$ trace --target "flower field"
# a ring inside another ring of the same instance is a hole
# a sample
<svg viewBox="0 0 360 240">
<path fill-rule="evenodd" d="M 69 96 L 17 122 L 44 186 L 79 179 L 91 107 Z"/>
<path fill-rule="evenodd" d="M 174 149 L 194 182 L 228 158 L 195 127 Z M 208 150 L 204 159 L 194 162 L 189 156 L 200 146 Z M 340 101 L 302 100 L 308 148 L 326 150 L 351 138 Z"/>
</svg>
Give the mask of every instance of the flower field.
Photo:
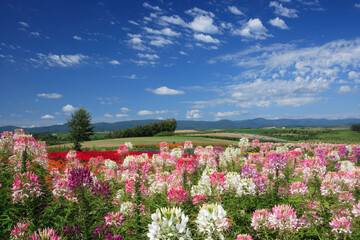
<svg viewBox="0 0 360 240">
<path fill-rule="evenodd" d="M 161 143 L 158 151 L 131 151 L 132 143 L 120 145 L 118 151 L 101 151 L 46 153 L 45 144 L 20 131 L 2 133 L 0 143 L 0 236 L 5 239 L 195 239 L 360 239 L 360 145 L 350 144 L 341 145 L 321 143 L 260 143 L 257 139 L 251 142 L 244 138 L 236 145 L 224 147 L 218 146 L 196 146 L 189 142 L 171 147 L 166 143 Z"/>
</svg>

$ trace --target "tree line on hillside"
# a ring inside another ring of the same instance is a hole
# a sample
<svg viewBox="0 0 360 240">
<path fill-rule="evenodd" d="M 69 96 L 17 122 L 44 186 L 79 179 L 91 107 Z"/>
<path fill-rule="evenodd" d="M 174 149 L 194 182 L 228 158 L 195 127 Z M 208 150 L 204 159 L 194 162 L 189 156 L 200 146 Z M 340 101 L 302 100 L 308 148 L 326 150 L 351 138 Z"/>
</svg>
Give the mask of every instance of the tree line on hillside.
<svg viewBox="0 0 360 240">
<path fill-rule="evenodd" d="M 117 138 L 138 137 L 142 137 L 153 136 L 160 133 L 169 132 L 173 132 L 176 130 L 177 124 L 176 120 L 174 118 L 170 118 L 172 119 L 169 119 L 157 122 L 149 123 L 145 125 L 139 125 L 135 127 L 131 128 L 128 128 L 120 130 L 116 130 L 110 133 L 109 136 L 111 138 Z"/>
<path fill-rule="evenodd" d="M 353 124 L 352 126 L 351 124 L 350 130 L 355 131 L 360 133 L 360 124 Z"/>
</svg>

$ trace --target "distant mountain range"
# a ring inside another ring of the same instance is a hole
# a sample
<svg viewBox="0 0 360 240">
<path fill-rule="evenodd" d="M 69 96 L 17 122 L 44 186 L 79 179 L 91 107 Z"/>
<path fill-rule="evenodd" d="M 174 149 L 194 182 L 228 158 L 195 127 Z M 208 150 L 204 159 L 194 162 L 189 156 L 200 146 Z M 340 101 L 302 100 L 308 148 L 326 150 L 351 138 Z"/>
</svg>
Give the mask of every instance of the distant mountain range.
<svg viewBox="0 0 360 240">
<path fill-rule="evenodd" d="M 353 118 L 333 120 L 325 119 L 280 119 L 272 120 L 260 118 L 254 119 L 234 121 L 229 120 L 211 121 L 204 121 L 182 120 L 177 121 L 177 130 L 182 130 L 186 129 L 199 130 L 222 129 L 246 129 L 253 128 L 276 127 L 336 127 L 347 126 L 360 123 L 360 119 Z M 108 132 L 133 127 L 140 125 L 144 125 L 151 122 L 156 122 L 160 120 L 149 119 L 147 120 L 139 120 L 123 121 L 112 123 L 108 123 L 102 122 L 93 124 L 95 132 Z M 62 125 L 56 125 L 31 128 L 22 128 L 28 133 L 66 133 L 69 129 L 66 123 Z M 0 132 L 7 131 L 13 131 L 22 127 L 12 126 L 0 127 Z"/>
</svg>

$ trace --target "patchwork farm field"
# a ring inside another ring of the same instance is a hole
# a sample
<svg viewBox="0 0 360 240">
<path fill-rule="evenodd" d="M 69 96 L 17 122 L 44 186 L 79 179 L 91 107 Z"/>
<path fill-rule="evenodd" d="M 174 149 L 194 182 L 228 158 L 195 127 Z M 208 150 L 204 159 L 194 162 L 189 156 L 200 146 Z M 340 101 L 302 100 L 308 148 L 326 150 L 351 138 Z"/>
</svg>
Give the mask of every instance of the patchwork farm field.
<svg viewBox="0 0 360 240">
<path fill-rule="evenodd" d="M 237 142 L 209 143 L 204 146 L 183 140 L 188 137 L 161 138 L 157 140 L 172 139 L 180 143 L 153 142 L 141 146 L 156 146 L 157 150 L 131 151 L 137 147 L 134 142 L 120 142 L 117 151 L 47 152 L 45 144 L 22 132 L 1 134 L 0 151 L 0 235 L 4 239 L 192 239 L 234 239 L 238 240 L 267 239 L 360 239 L 360 145 L 351 143 L 345 144 L 290 142 L 262 142 L 243 138 Z"/>
</svg>

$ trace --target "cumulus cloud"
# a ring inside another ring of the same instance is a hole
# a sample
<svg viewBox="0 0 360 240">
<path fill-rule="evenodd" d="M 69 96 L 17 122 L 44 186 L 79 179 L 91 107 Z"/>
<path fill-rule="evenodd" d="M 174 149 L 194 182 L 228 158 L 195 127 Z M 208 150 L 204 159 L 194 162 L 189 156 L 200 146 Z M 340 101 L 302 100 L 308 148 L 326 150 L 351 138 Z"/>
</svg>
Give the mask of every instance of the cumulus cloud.
<svg viewBox="0 0 360 240">
<path fill-rule="evenodd" d="M 150 3 L 144 2 L 143 5 L 143 7 L 153 10 L 157 11 L 161 11 L 161 8 L 159 6 L 155 6 L 148 4 Z"/>
<path fill-rule="evenodd" d="M 43 116 L 42 115 L 41 119 L 54 119 L 55 117 L 49 114 L 47 114 Z"/>
<path fill-rule="evenodd" d="M 130 111 L 128 108 L 124 107 L 123 108 L 122 106 L 121 111 L 125 113 Z"/>
<path fill-rule="evenodd" d="M 155 30 L 151 28 L 145 27 L 144 28 L 148 33 L 160 35 L 164 35 L 172 37 L 174 36 L 178 36 L 181 34 L 177 32 L 176 32 L 169 28 L 165 28 L 161 30 Z"/>
<path fill-rule="evenodd" d="M 141 110 L 139 111 L 138 111 L 137 115 L 142 116 L 148 115 L 161 114 L 165 114 L 169 112 L 166 110 L 159 110 L 155 111 L 145 110 Z"/>
<path fill-rule="evenodd" d="M 214 43 L 216 44 L 221 42 L 218 39 L 214 38 L 209 35 L 201 34 L 203 33 L 197 34 L 195 32 L 194 37 L 194 38 L 200 41 L 208 43 Z"/>
<path fill-rule="evenodd" d="M 66 105 L 62 107 L 62 111 L 69 113 L 75 111 L 76 109 L 76 108 L 69 104 Z"/>
<path fill-rule="evenodd" d="M 193 8 L 186 11 L 185 12 L 190 15 L 196 17 L 194 16 L 203 15 L 212 17 L 216 17 L 215 16 L 212 12 L 203 10 L 204 9 L 200 9 L 196 7 Z"/>
<path fill-rule="evenodd" d="M 299 107 L 306 104 L 319 100 L 320 100 L 320 98 L 308 97 L 300 97 L 298 98 L 285 98 L 276 100 L 278 106 L 288 106 Z"/>
<path fill-rule="evenodd" d="M 150 44 L 158 47 L 162 47 L 164 46 L 173 44 L 173 42 L 171 40 L 167 39 L 164 38 L 160 36 L 156 36 L 155 38 L 154 36 L 154 39 L 150 41 Z"/>
<path fill-rule="evenodd" d="M 246 115 L 250 114 L 250 111 L 242 110 L 244 111 L 237 111 L 221 112 L 217 112 L 215 115 L 215 117 L 230 117 L 237 116 Z"/>
<path fill-rule="evenodd" d="M 23 27 L 29 27 L 29 24 L 25 22 L 21 21 L 17 23 L 19 24 Z"/>
<path fill-rule="evenodd" d="M 88 58 L 88 57 L 81 54 L 69 55 L 59 55 L 50 53 L 47 55 L 46 55 L 39 53 L 38 56 L 40 60 L 40 63 L 44 63 L 52 67 L 58 66 L 63 67 L 70 67 L 82 64 L 83 62 L 84 64 L 84 60 Z"/>
<path fill-rule="evenodd" d="M 116 114 L 116 118 L 120 118 L 127 117 L 129 116 L 126 114 Z"/>
<path fill-rule="evenodd" d="M 125 78 L 130 79 L 135 79 L 138 77 L 134 74 L 130 75 L 125 75 Z"/>
<path fill-rule="evenodd" d="M 269 5 L 269 6 L 274 8 L 274 10 L 275 14 L 286 17 L 290 18 L 294 18 L 298 17 L 297 12 L 297 10 L 284 7 L 282 4 L 274 1 L 271 1 Z"/>
<path fill-rule="evenodd" d="M 219 28 L 213 24 L 213 19 L 211 16 L 199 15 L 200 16 L 196 16 L 194 20 L 189 24 L 189 26 L 192 30 L 200 32 L 213 34 L 215 33 L 219 33 Z"/>
<path fill-rule="evenodd" d="M 273 26 L 277 27 L 284 30 L 288 29 L 288 27 L 284 21 L 278 17 L 275 18 L 270 20 L 269 23 Z"/>
<path fill-rule="evenodd" d="M 268 34 L 267 35 L 267 30 L 263 25 L 260 19 L 256 18 L 255 19 L 251 19 L 243 25 L 241 29 L 239 30 L 234 30 L 231 32 L 235 35 L 240 35 L 246 38 L 261 39 L 267 39 L 265 38 L 272 36 Z"/>
<path fill-rule="evenodd" d="M 150 89 L 147 90 L 150 91 L 156 94 L 161 95 L 174 95 L 183 94 L 186 92 L 179 90 L 171 89 L 165 86 L 161 86 L 163 87 L 160 87 L 154 90 Z"/>
<path fill-rule="evenodd" d="M 116 60 L 111 60 L 109 63 L 113 65 L 120 65 L 120 63 Z"/>
<path fill-rule="evenodd" d="M 38 97 L 45 98 L 54 99 L 58 99 L 62 97 L 62 95 L 57 93 L 41 93 L 37 94 Z"/>
<path fill-rule="evenodd" d="M 73 38 L 74 39 L 79 41 L 83 40 L 80 36 L 74 35 Z"/>
<path fill-rule="evenodd" d="M 200 111 L 201 110 L 188 110 L 186 114 L 186 119 L 198 119 L 202 117 L 202 115 Z"/>
<path fill-rule="evenodd" d="M 191 102 L 194 108 L 224 105 L 233 105 L 244 108 L 257 107 L 265 107 L 274 104 L 278 106 L 290 106 L 299 107 L 303 105 L 317 102 L 323 99 L 318 95 L 331 89 L 333 84 L 339 83 L 342 78 L 346 75 L 351 79 L 356 79 L 358 76 L 357 72 L 350 70 L 357 69 L 360 64 L 360 38 L 352 40 L 340 40 L 329 42 L 323 45 L 299 48 L 294 44 L 274 44 L 263 47 L 259 45 L 255 45 L 235 54 L 228 54 L 211 59 L 210 63 L 219 61 L 226 62 L 231 62 L 239 67 L 241 72 L 239 75 L 233 77 L 233 83 L 226 86 L 216 86 L 220 93 L 218 97 L 215 96 L 212 100 Z M 359 89 L 350 85 L 344 85 L 337 90 L 339 94 L 354 92 Z"/>
<path fill-rule="evenodd" d="M 337 92 L 339 94 L 344 94 L 352 92 L 356 92 L 358 89 L 358 87 L 356 86 L 353 88 L 351 88 L 351 87 L 347 85 L 343 85 L 342 87 L 341 85 Z"/>
<path fill-rule="evenodd" d="M 350 71 L 348 74 L 348 78 L 352 80 L 354 80 L 355 83 L 360 83 L 360 72 Z"/>
<path fill-rule="evenodd" d="M 132 20 L 128 20 L 129 23 L 137 26 L 140 25 L 138 23 Z"/>
<path fill-rule="evenodd" d="M 159 59 L 159 56 L 156 54 L 147 54 L 139 53 L 138 56 L 140 58 L 145 58 L 151 60 Z"/>
<path fill-rule="evenodd" d="M 144 50 L 149 50 L 149 48 L 145 46 L 143 40 L 141 38 L 143 37 L 139 34 L 132 34 L 128 33 L 127 35 L 130 39 L 127 42 L 130 47 L 134 49 L 143 51 Z"/>
<path fill-rule="evenodd" d="M 174 16 L 164 16 L 160 17 L 160 20 L 163 22 L 172 24 L 177 25 L 179 25 L 185 27 L 187 26 L 187 24 L 181 17 L 177 15 L 172 15 Z"/>
<path fill-rule="evenodd" d="M 244 15 L 244 13 L 235 6 L 228 6 L 229 11 L 234 14 L 237 15 Z"/>
</svg>

